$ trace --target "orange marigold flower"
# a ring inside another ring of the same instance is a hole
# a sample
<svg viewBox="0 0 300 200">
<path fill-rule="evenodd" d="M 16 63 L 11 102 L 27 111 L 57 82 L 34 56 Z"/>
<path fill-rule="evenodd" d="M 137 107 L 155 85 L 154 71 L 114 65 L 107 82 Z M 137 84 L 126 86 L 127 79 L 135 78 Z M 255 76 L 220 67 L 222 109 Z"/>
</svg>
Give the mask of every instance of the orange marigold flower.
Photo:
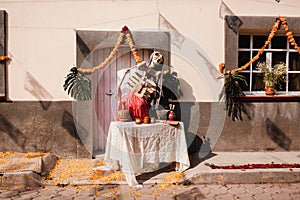
<svg viewBox="0 0 300 200">
<path fill-rule="evenodd" d="M 7 56 L 0 56 L 0 61 L 9 60 L 9 57 Z"/>
<path fill-rule="evenodd" d="M 223 71 L 225 67 L 225 63 L 220 63 L 219 66 L 219 72 L 222 73 L 223 73 Z"/>
<path fill-rule="evenodd" d="M 286 33 L 286 36 L 291 36 L 292 34 L 292 32 L 290 31 Z"/>
</svg>

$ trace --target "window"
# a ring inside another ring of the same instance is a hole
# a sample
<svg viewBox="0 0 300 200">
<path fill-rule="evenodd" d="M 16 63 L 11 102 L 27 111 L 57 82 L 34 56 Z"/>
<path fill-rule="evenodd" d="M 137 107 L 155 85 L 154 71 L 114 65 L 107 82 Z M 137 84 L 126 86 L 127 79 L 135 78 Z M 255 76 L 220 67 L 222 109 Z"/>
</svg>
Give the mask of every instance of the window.
<svg viewBox="0 0 300 200">
<path fill-rule="evenodd" d="M 255 62 L 246 70 L 245 70 L 240 73 L 248 78 L 248 85 L 243 88 L 244 93 L 248 96 L 264 96 L 264 86 L 260 72 L 256 68 L 257 62 L 260 61 L 265 61 L 271 66 L 273 66 L 279 62 L 284 62 L 287 66 L 287 73 L 288 81 L 283 83 L 281 88 L 275 93 L 278 95 L 288 97 L 294 96 L 299 97 L 300 93 L 300 55 L 289 42 L 284 30 L 281 27 L 276 33 L 271 42 L 260 57 L 259 60 Z M 229 25 L 225 24 L 225 61 L 227 69 L 233 69 L 242 66 L 251 60 L 258 52 L 264 44 L 267 39 L 269 34 L 276 19 L 276 16 L 252 16 L 250 17 L 244 16 L 239 17 L 242 22 L 237 32 L 232 31 Z M 300 45 L 300 27 L 299 18 L 295 17 L 286 17 L 290 29 L 293 33 L 295 39 L 298 45 Z"/>
<path fill-rule="evenodd" d="M 262 77 L 260 72 L 256 68 L 256 66 L 259 61 L 263 61 L 267 63 L 271 66 L 283 62 L 287 65 L 287 75 L 288 81 L 281 84 L 282 88 L 278 88 L 278 94 L 289 94 L 297 92 L 300 92 L 300 55 L 293 47 L 289 42 L 287 37 L 283 34 L 284 35 L 276 34 L 279 36 L 274 36 L 269 46 L 260 57 L 258 61 L 254 62 L 249 68 L 250 69 L 240 72 L 247 77 L 248 82 L 248 86 L 243 88 L 246 94 L 258 94 L 264 89 L 264 85 L 262 81 Z M 255 56 L 264 44 L 267 39 L 268 33 L 264 34 L 254 34 L 240 33 L 238 40 L 238 66 L 241 66 L 248 62 L 251 58 Z M 298 44 L 300 41 L 300 36 L 296 36 L 294 33 L 294 37 Z"/>
</svg>

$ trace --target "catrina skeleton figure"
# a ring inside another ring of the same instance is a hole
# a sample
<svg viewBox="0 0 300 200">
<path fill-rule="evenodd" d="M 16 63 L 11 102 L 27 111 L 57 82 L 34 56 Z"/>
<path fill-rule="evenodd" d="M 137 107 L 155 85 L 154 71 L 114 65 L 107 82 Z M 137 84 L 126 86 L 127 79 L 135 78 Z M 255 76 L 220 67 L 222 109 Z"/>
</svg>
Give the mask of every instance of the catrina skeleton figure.
<svg viewBox="0 0 300 200">
<path fill-rule="evenodd" d="M 178 86 L 179 82 L 177 78 L 175 73 L 171 73 L 171 67 L 164 65 L 164 58 L 161 52 L 154 51 L 150 57 L 150 61 L 148 65 L 144 62 L 141 63 L 136 66 L 143 74 L 143 75 L 137 72 L 130 77 L 126 85 L 131 90 L 134 95 L 130 94 L 127 97 L 127 108 L 130 112 L 133 119 L 137 117 L 154 116 L 156 117 L 156 110 L 160 108 L 161 109 L 168 109 L 168 100 L 171 99 L 178 98 L 176 94 L 170 86 L 174 84 Z M 147 110 L 145 105 L 145 104 L 147 104 Z M 132 68 L 128 69 L 131 70 Z"/>
</svg>

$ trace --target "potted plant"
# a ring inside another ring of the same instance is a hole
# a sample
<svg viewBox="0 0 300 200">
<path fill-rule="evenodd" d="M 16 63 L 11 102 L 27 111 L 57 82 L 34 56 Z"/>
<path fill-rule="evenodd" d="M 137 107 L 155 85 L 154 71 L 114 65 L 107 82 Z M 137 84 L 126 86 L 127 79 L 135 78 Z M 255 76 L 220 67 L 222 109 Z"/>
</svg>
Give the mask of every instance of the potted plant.
<svg viewBox="0 0 300 200">
<path fill-rule="evenodd" d="M 287 68 L 285 64 L 286 63 L 280 62 L 280 63 L 273 66 L 274 67 L 269 66 L 266 62 L 259 62 L 257 65 L 257 69 L 262 73 L 263 77 L 263 82 L 265 85 L 265 91 L 266 95 L 273 95 L 276 93 L 276 89 L 281 87 L 281 83 L 286 81 L 286 72 Z"/>
</svg>

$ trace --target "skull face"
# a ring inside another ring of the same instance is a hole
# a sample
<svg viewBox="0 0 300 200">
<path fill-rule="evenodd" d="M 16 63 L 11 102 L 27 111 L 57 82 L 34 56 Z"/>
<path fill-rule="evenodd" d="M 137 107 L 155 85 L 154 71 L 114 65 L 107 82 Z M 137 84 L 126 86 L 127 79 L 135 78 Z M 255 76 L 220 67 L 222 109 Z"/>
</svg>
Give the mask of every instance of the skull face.
<svg viewBox="0 0 300 200">
<path fill-rule="evenodd" d="M 159 65 L 163 64 L 164 60 L 163 55 L 159 52 L 153 52 L 150 57 L 150 63 L 155 65 Z"/>
</svg>

